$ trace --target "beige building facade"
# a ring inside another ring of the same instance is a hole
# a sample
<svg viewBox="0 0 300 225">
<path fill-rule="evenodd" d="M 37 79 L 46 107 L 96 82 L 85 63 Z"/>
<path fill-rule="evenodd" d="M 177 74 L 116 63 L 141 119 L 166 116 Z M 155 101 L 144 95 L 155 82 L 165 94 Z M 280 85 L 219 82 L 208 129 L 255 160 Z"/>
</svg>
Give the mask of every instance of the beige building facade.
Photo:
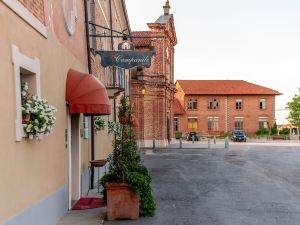
<svg viewBox="0 0 300 225">
<path fill-rule="evenodd" d="M 89 73 L 85 17 L 85 1 L 68 0 L 70 1 L 42 0 L 29 1 L 21 0 L 0 0 L 0 94 L 0 108 L 4 117 L 2 123 L 0 131 L 1 136 L 0 141 L 1 145 L 0 154 L 2 161 L 0 165 L 0 176 L 1 180 L 0 191 L 0 224 L 11 225 L 54 224 L 72 208 L 73 203 L 81 197 L 86 195 L 89 184 L 89 162 L 91 158 L 91 119 L 81 114 L 70 114 L 66 99 L 66 84 L 68 72 L 72 69 L 87 74 Z M 53 133 L 38 140 L 31 140 L 27 138 L 23 130 L 20 94 L 22 80 L 29 83 L 29 92 L 44 99 L 57 108 L 56 117 Z M 104 22 L 110 17 L 109 13 L 113 11 L 112 17 L 115 22 L 114 26 L 117 30 L 123 28 L 124 24 L 128 24 L 126 9 L 123 1 L 113 0 L 104 2 L 95 1 L 98 18 Z M 112 150 L 113 135 L 108 133 L 107 128 L 95 135 L 94 151 L 95 149 L 95 159 L 105 159 Z M 99 59 L 98 55 L 92 55 L 93 74 L 105 85 L 111 71 L 99 67 Z M 116 95 L 111 95 L 108 91 L 112 113 L 117 105 L 114 101 Z M 114 115 L 102 116 L 106 121 L 114 119 Z M 108 38 L 98 39 L 109 46 Z M 118 92 L 126 92 L 124 88 Z M 100 172 L 104 172 L 104 167 Z"/>
</svg>

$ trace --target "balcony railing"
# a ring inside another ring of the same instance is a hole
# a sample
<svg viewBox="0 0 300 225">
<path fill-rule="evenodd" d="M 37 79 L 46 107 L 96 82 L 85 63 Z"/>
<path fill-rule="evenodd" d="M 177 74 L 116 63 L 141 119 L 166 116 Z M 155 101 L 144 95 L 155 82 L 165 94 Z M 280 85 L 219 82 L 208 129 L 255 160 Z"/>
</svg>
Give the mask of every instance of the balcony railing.
<svg viewBox="0 0 300 225">
<path fill-rule="evenodd" d="M 126 85 L 126 77 L 125 70 L 123 69 L 117 68 L 113 69 L 111 68 L 107 68 L 104 70 L 104 74 L 100 77 L 101 82 L 105 85 L 106 88 L 110 88 L 125 89 Z"/>
</svg>

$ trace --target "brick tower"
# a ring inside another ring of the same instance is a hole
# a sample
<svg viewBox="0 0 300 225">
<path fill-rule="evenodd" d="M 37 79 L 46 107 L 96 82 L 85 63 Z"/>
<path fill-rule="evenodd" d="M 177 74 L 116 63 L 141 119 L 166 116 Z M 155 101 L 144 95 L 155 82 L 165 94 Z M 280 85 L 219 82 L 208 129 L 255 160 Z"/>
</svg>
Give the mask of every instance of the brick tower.
<svg viewBox="0 0 300 225">
<path fill-rule="evenodd" d="M 175 91 L 174 78 L 174 48 L 177 43 L 176 33 L 174 23 L 174 18 L 172 14 L 169 14 L 170 6 L 169 1 L 167 0 L 164 6 L 163 5 L 164 13 L 153 23 L 148 23 L 149 31 L 140 31 L 132 32 L 133 37 L 146 37 L 144 38 L 134 38 L 133 41 L 137 50 L 142 51 L 148 51 L 155 48 L 156 54 L 152 59 L 152 64 L 150 68 L 137 68 L 132 71 L 131 88 L 131 92 L 134 114 L 138 121 L 138 127 L 136 127 L 136 136 L 141 147 L 152 147 L 155 139 L 155 146 L 166 146 L 173 138 L 173 119 L 174 115 L 173 108 L 174 95 Z"/>
</svg>

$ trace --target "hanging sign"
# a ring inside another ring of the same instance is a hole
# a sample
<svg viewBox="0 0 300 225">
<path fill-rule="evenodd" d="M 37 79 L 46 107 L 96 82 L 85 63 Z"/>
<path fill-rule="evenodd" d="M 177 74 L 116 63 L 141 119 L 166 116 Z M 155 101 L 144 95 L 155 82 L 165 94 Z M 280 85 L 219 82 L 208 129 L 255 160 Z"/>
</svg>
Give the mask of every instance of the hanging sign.
<svg viewBox="0 0 300 225">
<path fill-rule="evenodd" d="M 124 41 L 118 45 L 118 51 L 97 51 L 95 52 L 101 56 L 101 65 L 104 67 L 111 66 L 115 66 L 121 68 L 128 69 L 136 67 L 145 67 L 149 68 L 151 65 L 151 59 L 156 53 L 154 49 L 149 51 L 135 51 L 134 49 L 134 45 L 130 42 Z"/>
</svg>

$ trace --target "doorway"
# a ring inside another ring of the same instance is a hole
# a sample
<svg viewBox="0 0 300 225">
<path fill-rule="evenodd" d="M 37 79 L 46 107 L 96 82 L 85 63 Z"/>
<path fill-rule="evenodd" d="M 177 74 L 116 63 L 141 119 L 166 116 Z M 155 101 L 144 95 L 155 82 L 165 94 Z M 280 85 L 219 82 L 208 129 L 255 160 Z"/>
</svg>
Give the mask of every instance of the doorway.
<svg viewBox="0 0 300 225">
<path fill-rule="evenodd" d="M 68 125 L 68 133 L 69 159 L 69 209 L 73 208 L 72 207 L 81 196 L 81 155 L 80 134 L 80 114 L 73 114 L 69 116 Z"/>
</svg>

